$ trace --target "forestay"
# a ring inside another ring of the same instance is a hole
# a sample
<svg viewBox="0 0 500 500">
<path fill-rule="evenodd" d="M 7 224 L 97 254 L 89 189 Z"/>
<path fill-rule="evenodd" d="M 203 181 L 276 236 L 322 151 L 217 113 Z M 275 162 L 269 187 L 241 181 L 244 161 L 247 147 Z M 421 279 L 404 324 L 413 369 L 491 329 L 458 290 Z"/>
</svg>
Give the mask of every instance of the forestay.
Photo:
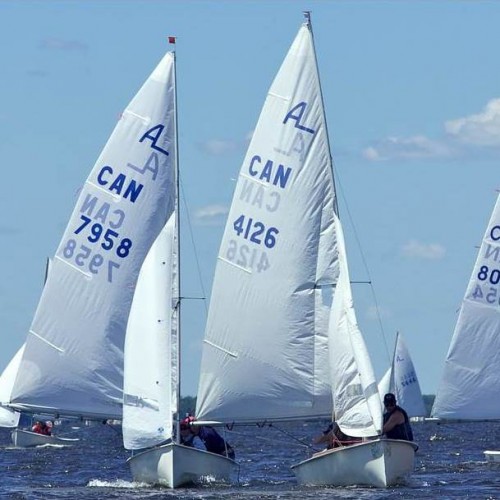
<svg viewBox="0 0 500 500">
<path fill-rule="evenodd" d="M 343 233 L 340 220 L 336 217 L 337 240 L 340 274 L 334 297 L 330 321 L 330 362 L 332 378 L 333 402 L 335 419 L 342 431 L 349 436 L 358 437 L 366 437 L 380 434 L 382 429 L 382 412 L 380 398 L 375 377 L 367 349 L 364 340 L 357 324 L 353 303 Z"/>
<path fill-rule="evenodd" d="M 17 408 L 25 408 L 31 411 L 54 410 L 61 414 L 103 418 L 122 418 L 123 354 L 126 325 L 139 270 L 148 251 L 174 209 L 174 180 L 171 151 L 175 147 L 173 132 L 174 117 L 172 56 L 168 52 L 127 107 L 98 159 L 80 193 L 74 210 L 57 251 L 30 330 L 20 368 L 14 387 L 12 401 Z"/>
<path fill-rule="evenodd" d="M 479 252 L 461 307 L 453 336 L 446 359 L 443 376 L 438 390 L 432 412 L 434 416 L 441 418 L 478 419 L 500 419 L 500 407 L 498 403 L 500 396 L 500 374 L 498 356 L 500 349 L 500 231 L 500 196 L 499 196 L 481 244 Z"/>
<path fill-rule="evenodd" d="M 241 169 L 218 256 L 203 349 L 198 396 L 197 418 L 221 421 L 257 421 L 331 415 L 331 394 L 329 381 L 327 324 L 331 305 L 332 284 L 336 282 L 337 270 L 333 221 L 335 201 L 332 166 L 312 36 L 305 24 L 299 31 L 269 91 Z"/>
</svg>

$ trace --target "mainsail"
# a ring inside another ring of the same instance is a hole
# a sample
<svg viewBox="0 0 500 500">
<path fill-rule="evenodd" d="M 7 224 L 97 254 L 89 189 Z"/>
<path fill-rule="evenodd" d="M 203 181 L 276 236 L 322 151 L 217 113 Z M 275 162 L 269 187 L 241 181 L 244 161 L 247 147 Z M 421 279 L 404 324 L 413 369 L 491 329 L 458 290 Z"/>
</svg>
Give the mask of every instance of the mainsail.
<svg viewBox="0 0 500 500">
<path fill-rule="evenodd" d="M 445 363 L 444 371 L 433 406 L 432 415 L 444 419 L 500 419 L 500 409 L 498 402 L 500 395 L 500 372 L 498 363 L 500 347 L 500 196 L 499 195 L 481 244 L 478 255 L 462 304 Z"/>
<path fill-rule="evenodd" d="M 167 53 L 125 110 L 84 185 L 54 258 L 27 340 L 19 371 L 14 385 L 11 402 L 14 408 L 35 412 L 52 412 L 64 415 L 77 415 L 92 418 L 122 418 L 123 354 L 126 327 L 137 278 L 147 253 L 174 210 L 174 173 L 172 162 L 174 110 L 172 104 L 174 87 L 170 72 L 171 56 Z"/>
<path fill-rule="evenodd" d="M 203 349 L 196 415 L 200 419 L 223 421 L 256 421 L 331 416 L 332 404 L 328 360 L 328 321 L 333 289 L 338 274 L 335 246 L 334 213 L 336 204 L 331 159 L 312 35 L 308 26 L 304 25 L 300 29 L 268 93 L 240 172 L 218 256 Z"/>
</svg>

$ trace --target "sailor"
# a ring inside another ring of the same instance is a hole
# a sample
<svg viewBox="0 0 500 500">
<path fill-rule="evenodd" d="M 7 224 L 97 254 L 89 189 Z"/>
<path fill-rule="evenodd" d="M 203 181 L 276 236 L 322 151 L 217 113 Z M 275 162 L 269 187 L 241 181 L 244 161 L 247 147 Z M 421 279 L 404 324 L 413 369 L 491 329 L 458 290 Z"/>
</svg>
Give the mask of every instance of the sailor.
<svg viewBox="0 0 500 500">
<path fill-rule="evenodd" d="M 405 410 L 396 404 L 396 396 L 392 393 L 387 393 L 384 397 L 384 405 L 385 409 L 383 423 L 384 421 L 383 432 L 387 438 L 413 441 L 413 434 L 408 415 Z"/>
<path fill-rule="evenodd" d="M 180 424 L 181 444 L 196 447 L 196 441 L 197 439 L 201 440 L 206 450 L 212 453 L 223 455 L 231 459 L 235 459 L 235 454 L 232 448 L 218 433 L 212 426 L 196 426 L 191 424 L 195 421 L 195 417 L 189 416 L 182 420 Z"/>
</svg>

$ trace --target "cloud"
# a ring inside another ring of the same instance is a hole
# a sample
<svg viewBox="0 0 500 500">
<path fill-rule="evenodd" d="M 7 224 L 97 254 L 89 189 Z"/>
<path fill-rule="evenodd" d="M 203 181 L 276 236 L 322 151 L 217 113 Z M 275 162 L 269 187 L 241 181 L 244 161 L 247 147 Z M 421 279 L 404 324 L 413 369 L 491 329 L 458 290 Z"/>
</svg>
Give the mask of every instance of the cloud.
<svg viewBox="0 0 500 500">
<path fill-rule="evenodd" d="M 405 160 L 420 159 L 452 156 L 453 152 L 446 144 L 435 141 L 420 135 L 407 138 L 390 137 L 378 142 L 375 146 L 370 146 L 363 151 L 363 156 L 370 161 L 398 160 Z"/>
<path fill-rule="evenodd" d="M 422 135 L 416 135 L 409 137 L 389 137 L 367 147 L 362 152 L 364 158 L 370 161 L 405 160 L 440 158 L 448 158 L 466 154 L 477 154 L 478 148 L 484 148 L 500 147 L 500 98 L 494 98 L 488 102 L 481 112 L 457 119 L 449 120 L 444 123 L 444 135 L 438 141 Z"/>
<path fill-rule="evenodd" d="M 446 252 L 445 248 L 441 245 L 436 243 L 426 244 L 419 242 L 415 240 L 412 240 L 402 246 L 402 252 L 404 256 L 411 258 L 427 259 L 432 260 L 437 260 L 443 258 Z"/>
<path fill-rule="evenodd" d="M 48 72 L 44 70 L 37 69 L 33 69 L 27 71 L 28 76 L 38 78 L 45 78 L 48 74 Z"/>
<path fill-rule="evenodd" d="M 87 45 L 79 41 L 75 40 L 66 40 L 58 38 L 46 38 L 41 41 L 39 47 L 42 49 L 51 50 L 74 51 L 85 51 L 89 48 Z"/>
<path fill-rule="evenodd" d="M 445 127 L 446 132 L 461 143 L 479 146 L 496 147 L 500 147 L 500 98 L 496 98 L 489 101 L 481 113 L 471 115 L 446 122 Z"/>
<path fill-rule="evenodd" d="M 239 150 L 240 146 L 237 142 L 233 141 L 229 141 L 213 139 L 200 144 L 200 146 L 203 151 L 212 155 L 219 156 L 233 152 Z"/>
<path fill-rule="evenodd" d="M 201 208 L 195 212 L 195 219 L 198 224 L 209 226 L 218 225 L 224 222 L 229 211 L 227 207 L 222 205 L 215 205 L 209 205 Z"/>
<path fill-rule="evenodd" d="M 247 148 L 250 142 L 253 135 L 253 131 L 248 132 L 243 140 L 235 141 L 237 140 L 230 140 L 212 139 L 199 144 L 200 149 L 205 152 L 212 155 L 219 156 L 242 150 Z"/>
</svg>

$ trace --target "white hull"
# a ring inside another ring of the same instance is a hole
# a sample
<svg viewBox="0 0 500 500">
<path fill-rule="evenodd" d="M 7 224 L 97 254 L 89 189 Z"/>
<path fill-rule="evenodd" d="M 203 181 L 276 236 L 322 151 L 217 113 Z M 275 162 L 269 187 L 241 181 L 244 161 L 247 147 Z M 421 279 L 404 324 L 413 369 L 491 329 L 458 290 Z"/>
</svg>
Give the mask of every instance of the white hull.
<svg viewBox="0 0 500 500">
<path fill-rule="evenodd" d="M 176 444 L 167 444 L 157 448 L 153 448 L 137 454 L 128 459 L 134 481 L 161 485 L 173 488 L 192 483 L 206 482 L 208 480 L 215 480 L 230 481 L 232 475 L 236 470 L 238 465 L 235 461 L 223 456 L 194 448 Z"/>
<path fill-rule="evenodd" d="M 31 447 L 43 445 L 71 445 L 80 440 L 77 438 L 65 438 L 52 435 L 46 435 L 20 429 L 16 429 L 10 433 L 14 446 L 19 447 Z"/>
<path fill-rule="evenodd" d="M 500 462 L 500 451 L 486 450 L 484 453 L 485 457 L 488 462 Z"/>
<path fill-rule="evenodd" d="M 353 485 L 365 485 L 379 487 L 385 487 L 399 483 L 412 473 L 414 466 L 414 457 L 417 446 L 413 443 L 408 441 L 384 439 L 377 439 L 349 446 L 324 451 L 292 467 L 299 484 L 318 485 L 346 486 Z"/>
</svg>

